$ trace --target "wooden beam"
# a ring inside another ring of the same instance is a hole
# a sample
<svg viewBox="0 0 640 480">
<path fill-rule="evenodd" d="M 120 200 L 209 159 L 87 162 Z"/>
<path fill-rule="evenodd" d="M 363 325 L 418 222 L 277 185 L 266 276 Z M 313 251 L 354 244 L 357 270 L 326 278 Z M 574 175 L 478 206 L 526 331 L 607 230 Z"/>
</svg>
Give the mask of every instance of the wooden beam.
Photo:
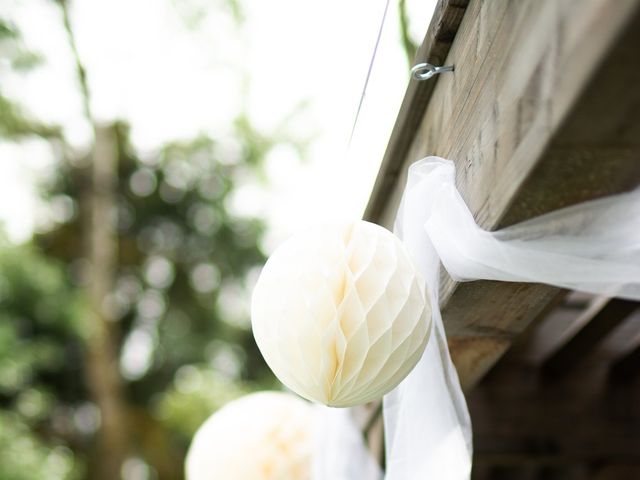
<svg viewBox="0 0 640 480">
<path fill-rule="evenodd" d="M 624 322 L 630 315 L 640 307 L 640 303 L 627 300 L 599 297 L 577 318 L 566 332 L 557 339 L 550 352 L 541 362 L 541 367 L 545 374 L 552 376 L 557 376 L 567 372 L 582 359 L 583 359 L 608 335 Z"/>
<path fill-rule="evenodd" d="M 611 378 L 615 380 L 628 380 L 636 378 L 640 375 L 640 345 L 637 346 L 624 354 L 620 357 L 612 364 L 610 372 Z"/>
<path fill-rule="evenodd" d="M 593 356 L 572 370 L 572 376 L 565 381 L 549 383 L 541 381 L 538 369 L 505 362 L 501 362 L 467 398 L 474 426 L 474 468 L 510 467 L 512 474 L 504 478 L 524 478 L 520 474 L 523 470 L 533 467 L 547 469 L 548 475 L 539 475 L 532 478 L 586 478 L 582 475 L 572 476 L 569 472 L 627 463 L 640 465 L 640 411 L 637 407 L 640 385 L 636 383 L 619 384 L 612 387 L 607 381 L 607 363 Z"/>
<path fill-rule="evenodd" d="M 457 185 L 480 226 L 491 231 L 562 207 L 631 188 L 640 182 L 640 89 L 640 58 L 636 49 L 640 42 L 640 1 L 585 0 L 580 2 L 569 0 L 470 1 L 444 64 L 455 64 L 456 72 L 440 76 L 409 148 L 393 147 L 382 167 L 365 218 L 391 227 L 404 186 L 408 165 L 430 153 L 452 159 L 457 165 Z M 459 284 L 446 277 L 441 294 L 443 315 L 453 357 L 465 388 L 470 388 L 485 374 L 516 338 L 558 293 L 558 289 L 543 285 L 482 281 Z M 395 151 L 407 151 L 405 156 L 398 156 Z"/>
<path fill-rule="evenodd" d="M 630 462 L 626 464 L 612 465 L 608 465 L 597 470 L 593 475 L 592 480 L 627 480 L 640 478 L 640 462 L 637 461 L 635 464 Z"/>
<path fill-rule="evenodd" d="M 386 208 L 385 200 L 389 193 L 393 189 L 402 166 L 402 161 L 406 156 L 416 131 L 419 126 L 428 103 L 433 93 L 438 77 L 437 75 L 432 81 L 424 82 L 411 81 L 407 89 L 386 150 L 381 165 L 381 170 L 384 174 L 377 177 L 372 196 L 366 210 L 365 217 L 370 218 L 375 218 Z M 416 55 L 414 64 L 427 62 L 437 66 L 443 65 L 448 54 L 468 4 L 470 0 L 438 0 L 426 35 Z"/>
<path fill-rule="evenodd" d="M 545 374 L 552 376 L 558 376 L 569 372 L 572 367 L 582 359 L 601 341 L 635 311 L 640 307 L 640 303 L 627 300 L 601 298 L 584 312 L 576 322 L 577 328 L 569 334 L 543 362 L 542 367 Z"/>
</svg>

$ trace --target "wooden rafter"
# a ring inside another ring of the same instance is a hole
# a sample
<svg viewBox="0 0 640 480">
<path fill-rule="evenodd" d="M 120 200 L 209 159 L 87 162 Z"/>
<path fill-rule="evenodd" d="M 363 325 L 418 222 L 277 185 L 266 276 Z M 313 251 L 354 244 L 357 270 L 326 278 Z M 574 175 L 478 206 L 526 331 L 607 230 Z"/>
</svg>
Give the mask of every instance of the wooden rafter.
<svg viewBox="0 0 640 480">
<path fill-rule="evenodd" d="M 372 195 L 365 213 L 365 218 L 376 219 L 386 208 L 386 199 L 393 189 L 402 170 L 402 162 L 397 161 L 406 157 L 409 148 L 423 117 L 426 108 L 433 94 L 436 83 L 435 79 L 430 82 L 411 82 L 407 89 L 387 147 L 381 165 L 381 171 L 385 174 L 378 176 L 375 188 L 376 193 Z M 427 62 L 437 66 L 444 65 L 468 4 L 470 0 L 442 0 L 437 3 L 427 32 L 424 40 L 416 54 L 414 64 Z"/>
<path fill-rule="evenodd" d="M 541 389 L 537 370 L 516 363 L 502 362 L 484 379 L 481 386 L 469 394 L 469 404 L 474 425 L 474 480 L 501 478 L 542 478 L 546 479 L 597 478 L 593 475 L 600 469 L 633 465 L 635 475 L 616 477 L 621 479 L 636 479 L 640 473 L 640 431 L 637 427 L 640 417 L 637 402 L 639 392 L 637 384 L 629 383 L 610 385 L 605 381 L 608 367 L 602 358 L 593 357 L 571 369 L 570 381 L 544 382 Z M 590 469 L 590 475 L 585 475 L 585 469 Z"/>
<path fill-rule="evenodd" d="M 611 366 L 611 378 L 619 380 L 627 380 L 637 378 L 640 374 L 640 345 L 637 346 L 619 357 Z"/>
<path fill-rule="evenodd" d="M 457 185 L 480 226 L 491 231 L 556 209 L 634 187 L 640 182 L 640 116 L 637 112 L 640 101 L 640 62 L 636 47 L 640 44 L 640 1 L 585 0 L 581 2 L 567 0 L 471 1 L 467 6 L 444 63 L 455 65 L 455 73 L 442 75 L 429 87 L 409 86 L 408 97 L 419 88 L 430 88 L 425 108 L 405 100 L 364 218 L 391 227 L 399 202 L 410 163 L 430 154 L 451 158 L 457 165 Z M 464 387 L 471 388 L 510 346 L 512 342 L 560 292 L 550 286 L 482 281 L 460 284 L 446 278 L 442 292 L 442 310 L 452 353 Z M 429 42 L 435 41 L 428 35 L 421 51 L 430 52 Z M 412 115 L 423 112 L 417 129 Z M 441 9 L 454 2 L 440 2 Z M 437 15 L 432 26 L 440 21 Z"/>
<path fill-rule="evenodd" d="M 587 355 L 590 351 L 634 312 L 640 307 L 640 303 L 634 301 L 619 299 L 600 298 L 589 308 L 583 314 L 577 321 L 578 326 L 544 361 L 542 368 L 547 375 L 558 376 L 569 371 L 579 361 Z"/>
</svg>

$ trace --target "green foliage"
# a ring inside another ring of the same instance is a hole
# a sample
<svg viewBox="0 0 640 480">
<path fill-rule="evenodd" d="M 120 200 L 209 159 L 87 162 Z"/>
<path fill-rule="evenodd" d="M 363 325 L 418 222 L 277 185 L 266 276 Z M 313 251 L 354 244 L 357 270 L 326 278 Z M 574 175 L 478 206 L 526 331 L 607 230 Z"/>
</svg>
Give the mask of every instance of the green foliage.
<svg viewBox="0 0 640 480">
<path fill-rule="evenodd" d="M 0 312 L 5 318 L 1 324 L 6 326 L 12 323 L 21 332 L 26 335 L 38 333 L 41 339 L 47 335 L 77 335 L 81 324 L 82 300 L 75 288 L 70 284 L 63 263 L 46 257 L 33 246 L 16 246 L 5 244 L 0 249 Z"/>
<path fill-rule="evenodd" d="M 116 188 L 118 259 L 113 290 L 106 301 L 114 313 L 118 367 L 124 382 L 131 433 L 139 451 L 133 452 L 153 466 L 160 478 L 175 478 L 192 433 L 210 415 L 227 402 L 254 389 L 273 388 L 278 384 L 262 359 L 249 328 L 250 282 L 266 259 L 258 246 L 266 227 L 261 219 L 236 216 L 230 206 L 234 194 L 246 179 L 259 177 L 265 156 L 276 146 L 286 142 L 299 150 L 301 145 L 279 134 L 269 136 L 257 130 L 242 111 L 232 123 L 234 130 L 232 138 L 215 139 L 203 136 L 163 146 L 154 152 L 138 152 L 129 141 L 129 128 L 124 122 L 111 125 L 117 144 L 119 170 Z M 57 142 L 61 158 L 54 177 L 42 186 L 42 196 L 64 211 L 46 231 L 37 234 L 31 246 L 12 246 L 0 241 L 0 480 L 53 478 L 73 479 L 94 468 L 94 434 L 101 421 L 87 387 L 85 328 L 90 320 L 83 295 L 92 271 L 86 256 L 88 198 L 92 190 L 84 155 L 67 147 L 59 131 L 30 118 L 17 103 L 0 93 L 0 139 L 19 140 L 33 135 Z M 27 53 L 14 26 L 0 19 L 0 59 L 15 72 L 21 67 L 16 58 Z M 243 20 L 239 1 L 226 0 L 236 22 Z M 21 66 L 32 68 L 36 62 L 29 64 L 25 55 Z"/>
<path fill-rule="evenodd" d="M 14 395 L 19 393 L 33 382 L 39 371 L 52 371 L 63 362 L 63 356 L 57 344 L 51 339 L 41 338 L 30 340 L 26 340 L 19 335 L 18 328 L 24 320 L 3 315 L 0 318 L 0 352 L 0 379 L 0 393 L 7 395 Z"/>
<path fill-rule="evenodd" d="M 236 137 L 218 141 L 202 136 L 189 141 L 170 143 L 156 152 L 137 153 L 128 140 L 129 132 L 125 123 L 112 125 L 117 143 L 119 169 L 116 195 L 118 210 L 118 265 L 114 292 L 110 300 L 118 319 L 119 339 L 118 350 L 129 399 L 136 410 L 154 410 L 159 425 L 185 450 L 198 425 L 224 403 L 255 388 L 274 388 L 275 379 L 261 357 L 249 328 L 249 302 L 252 273 L 264 263 L 265 258 L 258 245 L 265 228 L 262 220 L 234 215 L 229 208 L 229 201 L 238 184 L 253 174 L 276 142 L 260 135 L 245 118 L 237 122 Z M 67 199 L 75 213 L 67 221 L 53 224 L 51 230 L 37 235 L 36 241 L 48 255 L 66 263 L 76 284 L 82 287 L 87 274 L 81 241 L 88 213 L 84 195 L 89 187 L 86 172 L 76 160 L 60 164 L 58 176 L 49 183 L 45 195 L 52 199 Z M 142 454 L 161 472 L 162 467 L 153 460 L 168 456 L 156 450 Z M 189 378 L 200 378 L 199 388 L 186 387 Z M 77 374 L 68 363 L 60 376 Z M 134 422 L 131 427 L 148 429 L 148 423 Z M 74 401 L 88 401 L 83 391 Z M 139 431 L 133 434 L 143 438 L 146 433 Z M 145 350 L 145 358 L 140 360 L 139 352 Z"/>
<path fill-rule="evenodd" d="M 60 136 L 60 128 L 47 126 L 30 118 L 16 103 L 11 101 L 0 93 L 0 138 L 17 139 L 30 136 L 38 136 L 46 138 L 56 138 Z"/>
<path fill-rule="evenodd" d="M 5 41 L 9 39 L 15 40 L 19 35 L 17 29 L 11 23 L 4 19 L 0 18 L 0 41 Z"/>
<path fill-rule="evenodd" d="M 42 63 L 42 56 L 27 49 L 23 42 L 19 31 L 12 23 L 0 17 L 0 51 L 2 54 L 2 58 L 8 61 L 13 70 L 22 71 L 27 71 Z"/>
<path fill-rule="evenodd" d="M 182 365 L 204 362 L 212 340 L 222 340 L 241 346 L 242 358 L 236 355 L 242 379 L 259 382 L 272 377 L 258 352 L 249 329 L 248 311 L 244 310 L 250 294 L 246 276 L 266 260 L 257 245 L 265 227 L 259 219 L 234 216 L 228 209 L 229 198 L 240 180 L 249 174 L 250 162 L 259 163 L 271 146 L 246 133 L 252 130 L 246 122 L 232 146 L 203 137 L 187 142 L 172 143 L 155 153 L 139 157 L 128 142 L 128 129 L 124 124 L 114 125 L 119 144 L 118 208 L 119 212 L 119 263 L 114 300 L 124 341 L 136 332 L 153 337 L 155 345 L 149 370 L 131 373 L 133 396 L 144 403 L 152 393 L 162 389 Z M 81 198 L 87 186 L 85 172 L 69 163 L 60 167 L 58 179 L 49 186 L 48 196 L 70 198 L 79 212 L 69 222 L 55 225 L 53 230 L 39 236 L 37 240 L 47 253 L 70 263 L 81 260 L 82 245 L 78 243 L 87 213 Z"/>
<path fill-rule="evenodd" d="M 0 395 L 9 400 L 14 400 L 25 390 L 47 384 L 68 383 L 55 376 L 76 353 L 73 348 L 69 349 L 69 344 L 79 340 L 79 327 L 83 309 L 81 299 L 77 292 L 69 283 L 63 267 L 55 261 L 46 258 L 35 249 L 27 246 L 5 246 L 0 251 Z M 73 376 L 77 374 L 77 364 L 69 374 L 68 381 L 73 382 Z"/>
<path fill-rule="evenodd" d="M 154 408 L 155 415 L 170 428 L 183 434 L 186 439 L 190 439 L 201 424 L 212 414 L 227 403 L 249 392 L 249 388 L 222 376 L 207 366 L 186 365 L 179 369 L 170 388 L 162 393 Z"/>
<path fill-rule="evenodd" d="M 67 350 L 67 345 L 77 339 L 79 303 L 76 292 L 69 285 L 63 268 L 56 262 L 46 258 L 34 248 L 23 246 L 9 246 L 5 244 L 0 251 L 0 480 L 47 479 L 53 478 L 68 479 L 79 478 L 80 466 L 64 443 L 53 435 L 37 435 L 36 430 L 52 431 L 52 412 L 64 399 L 65 394 L 53 395 L 53 390 L 72 386 L 76 381 L 72 372 L 64 375 L 65 364 L 75 352 Z"/>
<path fill-rule="evenodd" d="M 179 15 L 189 29 L 197 29 L 212 9 L 228 12 L 233 20 L 237 25 L 241 25 L 245 19 L 245 14 L 243 9 L 241 0 L 172 0 L 173 5 Z"/>
<path fill-rule="evenodd" d="M 32 431 L 29 424 L 20 418 L 17 414 L 0 410 L 0 479 L 5 480 L 74 480 L 79 478 L 83 468 L 75 462 L 73 453 L 70 449 L 62 445 L 46 444 Z"/>
<path fill-rule="evenodd" d="M 402 45 L 408 62 L 411 66 L 417 52 L 418 46 L 411 38 L 409 30 L 409 17 L 407 13 L 406 0 L 399 0 L 398 7 L 401 37 Z"/>
<path fill-rule="evenodd" d="M 0 138 L 18 139 L 28 136 L 39 136 L 47 138 L 53 138 L 60 137 L 60 128 L 46 125 L 30 117 L 17 103 L 12 101 L 0 92 Z M 15 26 L 7 20 L 0 17 L 0 76 L 2 72 L 2 62 L 8 64 L 13 72 L 26 72 L 40 64 L 42 59 L 40 55 L 27 49 L 23 43 L 19 32 Z"/>
</svg>

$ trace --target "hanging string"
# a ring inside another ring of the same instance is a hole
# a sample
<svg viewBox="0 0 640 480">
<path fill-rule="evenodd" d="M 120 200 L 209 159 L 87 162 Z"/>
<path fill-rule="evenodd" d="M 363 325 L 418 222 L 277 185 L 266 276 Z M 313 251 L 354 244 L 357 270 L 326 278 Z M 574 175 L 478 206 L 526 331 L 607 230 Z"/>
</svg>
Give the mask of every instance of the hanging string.
<svg viewBox="0 0 640 480">
<path fill-rule="evenodd" d="M 359 101 L 351 131 L 348 143 L 347 150 L 349 150 L 354 136 L 359 117 L 366 93 L 373 67 L 376 57 L 380 41 L 386 20 L 390 0 L 386 0 L 385 6 L 376 39 L 372 55 L 369 64 L 365 80 Z"/>
</svg>

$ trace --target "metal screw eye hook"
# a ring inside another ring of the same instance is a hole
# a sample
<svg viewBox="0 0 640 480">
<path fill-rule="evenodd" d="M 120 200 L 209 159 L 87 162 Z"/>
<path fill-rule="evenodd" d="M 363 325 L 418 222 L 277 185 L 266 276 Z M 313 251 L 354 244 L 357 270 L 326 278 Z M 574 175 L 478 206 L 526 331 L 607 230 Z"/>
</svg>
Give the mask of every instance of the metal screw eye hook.
<svg viewBox="0 0 640 480">
<path fill-rule="evenodd" d="M 438 67 L 428 63 L 421 63 L 415 65 L 411 70 L 411 74 L 413 78 L 419 81 L 427 80 L 436 75 L 441 73 L 450 72 L 454 72 L 454 66 L 442 66 Z"/>
</svg>

